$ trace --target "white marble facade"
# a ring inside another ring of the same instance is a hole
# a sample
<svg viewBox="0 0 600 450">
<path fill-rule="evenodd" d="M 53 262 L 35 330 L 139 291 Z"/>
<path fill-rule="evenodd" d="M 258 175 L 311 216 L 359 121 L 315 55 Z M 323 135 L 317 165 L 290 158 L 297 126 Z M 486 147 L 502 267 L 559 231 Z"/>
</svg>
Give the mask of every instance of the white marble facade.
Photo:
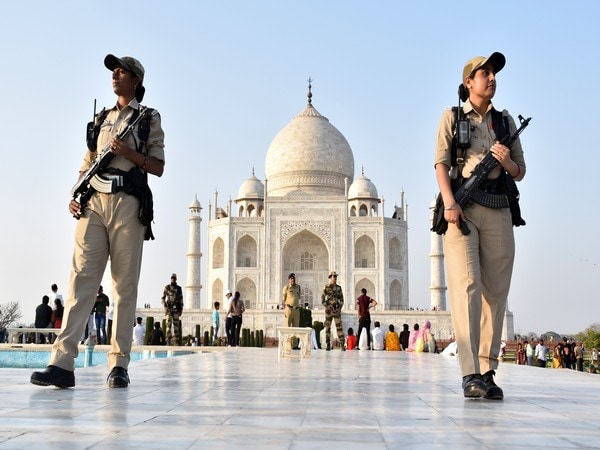
<svg viewBox="0 0 600 450">
<path fill-rule="evenodd" d="M 407 227 L 404 205 L 394 208 L 394 217 L 382 217 L 382 202 L 373 183 L 362 174 L 354 183 L 354 158 L 349 144 L 341 133 L 313 107 L 310 100 L 305 109 L 280 131 L 268 149 L 265 166 L 266 182 L 262 182 L 253 175 L 241 185 L 235 207 L 219 208 L 216 199 L 209 212 L 205 298 L 202 308 L 211 308 L 214 301 L 222 299 L 227 289 L 240 292 L 248 308 L 259 311 L 276 310 L 281 302 L 281 291 L 290 272 L 295 272 L 297 283 L 302 286 L 302 300 L 312 308 L 320 306 L 322 289 L 327 282 L 331 269 L 339 274 L 338 281 L 349 299 L 355 299 L 363 286 L 379 303 L 378 310 L 395 310 L 408 309 L 408 280 Z M 347 303 L 348 309 L 354 309 L 354 300 Z"/>
</svg>

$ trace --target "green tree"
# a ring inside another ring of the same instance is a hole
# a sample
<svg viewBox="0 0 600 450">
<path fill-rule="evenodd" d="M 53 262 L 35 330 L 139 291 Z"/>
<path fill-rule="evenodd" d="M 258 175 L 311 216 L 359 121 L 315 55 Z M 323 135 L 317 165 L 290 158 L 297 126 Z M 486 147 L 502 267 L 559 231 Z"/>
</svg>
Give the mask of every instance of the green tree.
<svg viewBox="0 0 600 450">
<path fill-rule="evenodd" d="M 0 305 L 0 328 L 8 328 L 16 322 L 20 320 L 22 316 L 20 305 L 17 301 L 13 301 L 6 304 Z"/>
<path fill-rule="evenodd" d="M 576 339 L 582 341 L 585 348 L 589 350 L 593 348 L 600 349 L 600 323 L 594 323 L 587 328 L 584 332 L 580 333 L 576 336 Z"/>
</svg>

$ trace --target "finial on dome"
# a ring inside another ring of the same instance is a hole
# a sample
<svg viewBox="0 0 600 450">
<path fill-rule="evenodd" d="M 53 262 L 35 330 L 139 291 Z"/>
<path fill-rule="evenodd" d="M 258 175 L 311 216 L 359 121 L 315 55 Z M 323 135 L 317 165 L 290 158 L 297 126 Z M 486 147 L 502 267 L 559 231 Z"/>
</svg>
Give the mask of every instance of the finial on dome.
<svg viewBox="0 0 600 450">
<path fill-rule="evenodd" d="M 312 102 L 311 97 L 312 99 L 312 94 L 311 90 L 312 86 L 311 84 L 312 80 L 310 76 L 308 79 L 308 95 L 307 93 L 308 100 L 308 104 L 311 104 Z"/>
<path fill-rule="evenodd" d="M 255 169 L 253 164 L 252 169 L 252 176 L 255 176 Z"/>
<path fill-rule="evenodd" d="M 362 167 L 361 172 L 362 172 L 361 175 L 364 176 L 364 165 L 360 166 Z"/>
</svg>

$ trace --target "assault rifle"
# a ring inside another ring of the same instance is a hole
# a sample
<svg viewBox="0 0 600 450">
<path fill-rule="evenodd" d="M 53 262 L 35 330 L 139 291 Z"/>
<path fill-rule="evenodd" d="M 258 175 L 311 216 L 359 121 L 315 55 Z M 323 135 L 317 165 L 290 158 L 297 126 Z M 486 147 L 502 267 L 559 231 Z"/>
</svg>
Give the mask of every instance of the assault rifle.
<svg viewBox="0 0 600 450">
<path fill-rule="evenodd" d="M 94 192 L 94 189 L 91 183 L 94 176 L 109 164 L 115 155 L 111 150 L 111 145 L 109 141 L 101 152 L 99 152 L 90 167 L 73 187 L 71 191 L 72 198 L 78 202 L 81 206 L 82 211 Z M 132 121 L 116 136 L 119 140 L 124 141 L 126 137 L 130 134 L 145 115 L 147 107 L 141 106 L 137 117 Z M 79 219 L 79 214 L 74 218 Z"/>
<path fill-rule="evenodd" d="M 459 188 L 454 195 L 456 202 L 462 209 L 471 198 L 475 189 L 477 189 L 493 169 L 498 166 L 499 163 L 490 150 L 473 171 L 470 177 Z M 529 124 L 531 118 L 525 119 L 519 114 L 520 127 L 516 130 L 514 134 L 508 134 L 499 142 L 503 145 L 509 148 Z M 467 236 L 471 232 L 466 223 L 459 218 L 459 223 L 462 234 Z"/>
</svg>

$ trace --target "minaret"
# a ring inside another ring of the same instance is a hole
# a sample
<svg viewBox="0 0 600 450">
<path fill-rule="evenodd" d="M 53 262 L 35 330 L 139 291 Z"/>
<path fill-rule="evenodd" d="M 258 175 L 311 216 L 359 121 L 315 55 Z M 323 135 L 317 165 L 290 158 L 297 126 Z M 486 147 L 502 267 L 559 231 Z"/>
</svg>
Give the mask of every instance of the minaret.
<svg viewBox="0 0 600 450">
<path fill-rule="evenodd" d="M 186 295 L 184 301 L 185 309 L 201 309 L 201 301 L 200 296 L 202 287 L 201 282 L 201 259 L 202 255 L 201 250 L 201 212 L 202 208 L 196 197 L 190 206 L 188 251 L 187 255 L 188 261 L 186 291 Z"/>
<path fill-rule="evenodd" d="M 431 283 L 430 288 L 431 306 L 432 310 L 446 310 L 446 292 L 444 266 L 443 242 L 441 236 L 432 231 L 430 234 L 431 238 L 430 247 L 430 271 Z M 435 207 L 435 200 L 430 207 L 431 213 L 430 220 L 431 224 L 433 220 L 433 211 Z"/>
</svg>

